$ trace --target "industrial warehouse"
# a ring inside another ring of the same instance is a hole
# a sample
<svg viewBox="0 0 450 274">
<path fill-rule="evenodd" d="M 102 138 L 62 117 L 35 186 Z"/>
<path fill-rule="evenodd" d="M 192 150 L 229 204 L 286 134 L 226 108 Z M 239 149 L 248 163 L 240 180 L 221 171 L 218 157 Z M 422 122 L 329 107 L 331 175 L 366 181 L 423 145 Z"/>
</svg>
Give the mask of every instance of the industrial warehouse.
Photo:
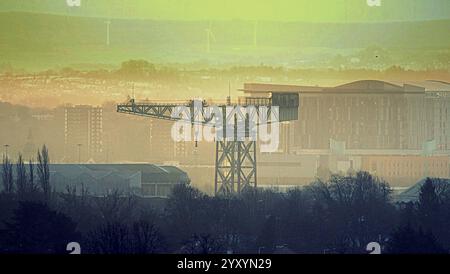
<svg viewBox="0 0 450 274">
<path fill-rule="evenodd" d="M 180 184 L 189 184 L 189 179 L 186 173 L 176 167 L 170 166 L 160 166 L 149 164 L 49 164 L 50 178 L 50 185 L 54 191 L 62 193 L 75 189 L 77 194 L 80 195 L 82 191 L 86 191 L 89 195 L 96 196 L 104 196 L 116 192 L 122 195 L 135 195 L 145 197 L 154 197 L 167 198 L 174 186 Z M 35 173 L 36 182 L 38 179 Z"/>
</svg>

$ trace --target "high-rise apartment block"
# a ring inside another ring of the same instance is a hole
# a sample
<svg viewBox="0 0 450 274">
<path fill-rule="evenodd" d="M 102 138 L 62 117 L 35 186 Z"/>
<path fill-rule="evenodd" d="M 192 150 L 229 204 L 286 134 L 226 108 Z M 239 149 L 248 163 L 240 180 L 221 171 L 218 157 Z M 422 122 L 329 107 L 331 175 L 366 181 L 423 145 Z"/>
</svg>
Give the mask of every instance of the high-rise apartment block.
<svg viewBox="0 0 450 274">
<path fill-rule="evenodd" d="M 102 108 L 98 107 L 83 105 L 79 105 L 75 106 L 65 106 L 65 161 L 70 162 L 78 162 L 95 161 L 99 159 L 103 149 L 103 117 Z"/>
</svg>

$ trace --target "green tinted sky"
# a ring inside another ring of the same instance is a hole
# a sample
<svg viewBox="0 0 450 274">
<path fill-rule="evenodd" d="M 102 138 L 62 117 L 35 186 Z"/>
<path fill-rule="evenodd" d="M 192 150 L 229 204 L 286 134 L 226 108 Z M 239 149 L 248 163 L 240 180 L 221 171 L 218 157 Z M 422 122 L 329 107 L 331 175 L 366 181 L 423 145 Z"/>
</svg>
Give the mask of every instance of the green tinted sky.
<svg viewBox="0 0 450 274">
<path fill-rule="evenodd" d="M 386 21 L 409 20 L 424 20 L 450 18 L 450 0 L 381 0 L 381 7 L 369 7 L 366 0 L 81 0 L 82 4 L 81 8 L 68 8 L 65 0 L 0 0 L 0 10 L 20 10 L 55 13 L 66 13 L 89 16 L 134 17 L 156 19 L 185 20 L 228 20 L 232 19 L 284 21 L 340 22 L 351 21 Z"/>
</svg>

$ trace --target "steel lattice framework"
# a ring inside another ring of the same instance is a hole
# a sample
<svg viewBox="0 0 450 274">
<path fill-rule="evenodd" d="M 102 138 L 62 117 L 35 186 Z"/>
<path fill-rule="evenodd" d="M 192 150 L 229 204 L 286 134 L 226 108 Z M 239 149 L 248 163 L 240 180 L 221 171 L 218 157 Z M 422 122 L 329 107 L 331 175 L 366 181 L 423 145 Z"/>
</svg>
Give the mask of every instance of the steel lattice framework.
<svg viewBox="0 0 450 274">
<path fill-rule="evenodd" d="M 250 117 L 249 114 L 241 109 L 242 106 L 246 106 L 257 101 L 261 104 L 251 104 L 255 111 L 256 116 L 272 117 L 277 121 L 282 121 L 295 120 L 298 113 L 298 94 L 284 93 L 292 99 L 287 106 L 279 105 L 280 116 L 285 117 L 281 119 L 272 112 L 272 98 L 264 98 L 257 100 L 253 97 L 249 97 L 245 104 L 220 104 L 215 107 L 221 108 L 221 113 L 226 113 L 222 118 L 222 127 L 218 128 L 213 124 L 223 137 L 216 141 L 215 170 L 215 194 L 231 195 L 236 193 L 240 193 L 247 188 L 257 186 L 257 180 L 256 141 L 250 137 L 249 123 L 253 118 L 258 126 L 257 117 Z M 195 100 L 176 103 L 144 102 L 136 102 L 133 98 L 129 102 L 117 105 L 117 112 L 122 113 L 175 121 L 182 120 L 192 124 L 200 124 L 207 125 L 215 119 L 220 119 L 212 114 L 205 113 L 205 107 L 209 105 L 205 101 L 201 101 L 202 109 L 195 108 Z M 245 124 L 243 136 L 238 137 L 238 131 L 243 129 L 238 128 L 238 120 Z M 288 118 L 283 114 L 285 109 L 290 109 L 294 115 Z M 227 130 L 234 129 L 233 135 L 227 135 Z M 203 116 L 202 120 L 197 119 L 198 116 Z M 264 123 L 270 123 L 273 121 L 269 120 Z M 231 107 L 233 111 L 226 111 Z M 227 127 L 227 125 L 232 125 L 232 127 Z M 174 113 L 177 108 L 177 114 Z"/>
</svg>

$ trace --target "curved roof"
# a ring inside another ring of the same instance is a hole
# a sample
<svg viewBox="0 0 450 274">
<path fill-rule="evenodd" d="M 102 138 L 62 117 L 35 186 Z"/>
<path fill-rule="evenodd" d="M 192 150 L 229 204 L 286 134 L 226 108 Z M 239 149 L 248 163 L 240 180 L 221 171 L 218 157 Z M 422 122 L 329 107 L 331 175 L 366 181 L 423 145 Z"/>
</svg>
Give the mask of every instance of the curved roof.
<svg viewBox="0 0 450 274">
<path fill-rule="evenodd" d="M 389 82 L 377 80 L 360 80 L 356 81 L 331 88 L 325 88 L 324 91 L 327 92 L 347 92 L 354 93 L 352 92 L 363 93 L 424 93 L 425 89 L 424 87 L 408 84 L 403 84 L 402 86 L 394 84 Z"/>
<path fill-rule="evenodd" d="M 358 90 L 395 90 L 402 91 L 403 87 L 386 82 L 378 80 L 358 80 L 360 81 L 356 81 L 338 86 L 337 86 L 332 89 Z"/>
<path fill-rule="evenodd" d="M 403 93 L 417 94 L 424 93 L 426 89 L 422 86 L 404 83 L 399 85 L 385 81 L 377 80 L 360 80 L 332 87 L 305 86 L 287 85 L 252 83 L 245 83 L 244 88 L 240 90 L 249 93 L 268 93 L 287 92 L 310 93 L 387 93 Z"/>
</svg>

